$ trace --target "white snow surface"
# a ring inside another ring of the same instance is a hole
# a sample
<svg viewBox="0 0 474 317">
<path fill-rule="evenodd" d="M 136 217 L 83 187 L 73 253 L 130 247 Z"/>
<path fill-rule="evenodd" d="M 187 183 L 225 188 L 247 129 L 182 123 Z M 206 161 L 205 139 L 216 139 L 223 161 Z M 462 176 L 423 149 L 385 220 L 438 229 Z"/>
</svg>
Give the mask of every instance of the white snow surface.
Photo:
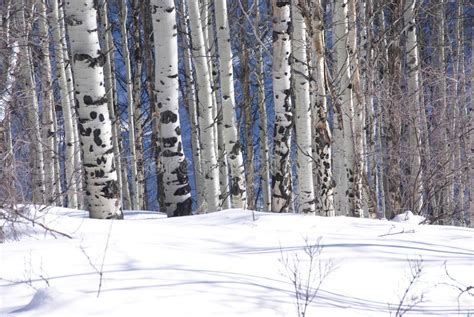
<svg viewBox="0 0 474 317">
<path fill-rule="evenodd" d="M 298 316 L 293 285 L 286 272 L 295 262 L 303 284 L 306 280 L 309 260 L 304 251 L 305 245 L 315 243 L 320 239 L 321 253 L 315 260 L 313 276 L 318 276 L 317 269 L 331 263 L 330 273 L 324 280 L 314 300 L 308 308 L 306 316 L 394 316 L 410 280 L 410 261 L 422 261 L 422 274 L 409 291 L 403 304 L 410 305 L 413 298 L 423 296 L 423 301 L 408 310 L 404 316 L 467 316 L 474 313 L 474 295 L 459 290 L 474 285 L 474 230 L 460 227 L 419 225 L 410 223 L 340 217 L 326 218 L 309 215 L 260 213 L 235 209 L 202 215 L 174 218 L 167 218 L 162 214 L 144 211 L 125 211 L 126 219 L 113 221 L 88 219 L 86 212 L 60 208 L 52 208 L 37 212 L 37 219 L 48 227 L 67 233 L 72 239 L 48 232 L 37 226 L 31 231 L 19 226 L 25 233 L 0 245 L 0 316 L 94 317 L 99 316 Z M 311 285 L 317 286 L 317 277 Z"/>
</svg>

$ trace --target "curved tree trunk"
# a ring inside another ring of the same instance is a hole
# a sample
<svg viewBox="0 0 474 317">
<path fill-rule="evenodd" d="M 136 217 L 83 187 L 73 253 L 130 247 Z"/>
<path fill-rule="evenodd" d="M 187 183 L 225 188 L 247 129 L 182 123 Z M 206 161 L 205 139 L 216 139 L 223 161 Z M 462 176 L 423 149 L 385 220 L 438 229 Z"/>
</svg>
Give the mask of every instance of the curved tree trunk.
<svg viewBox="0 0 474 317">
<path fill-rule="evenodd" d="M 199 119 L 201 131 L 201 140 L 202 166 L 205 182 L 205 194 L 208 211 L 217 211 L 219 208 L 219 176 L 217 163 L 216 146 L 216 138 L 214 126 L 213 108 L 213 94 L 211 86 L 208 60 L 206 57 L 206 50 L 198 2 L 194 0 L 188 0 L 188 4 L 190 19 L 190 24 L 193 48 L 193 58 L 196 72 L 198 88 L 198 97 L 200 110 L 199 113 Z"/>
<path fill-rule="evenodd" d="M 293 125 L 293 117 L 291 99 L 291 85 L 290 80 L 291 74 L 290 57 L 291 53 L 290 26 L 291 24 L 290 11 L 291 0 L 286 1 L 273 1 L 273 62 L 272 66 L 274 103 L 275 115 L 274 138 L 274 152 L 272 176 L 272 205 L 271 210 L 274 212 L 289 212 L 291 201 L 291 173 L 289 160 L 291 143 L 291 132 Z"/>
<path fill-rule="evenodd" d="M 112 126 L 108 110 L 104 82 L 103 67 L 106 57 L 100 48 L 98 35 L 97 12 L 93 0 L 84 0 L 80 1 L 66 1 L 66 17 L 73 60 L 74 77 L 76 103 L 79 119 L 79 126 L 84 163 L 86 194 L 86 204 L 91 218 L 109 219 L 114 218 L 119 219 L 123 218 L 120 199 L 119 189 L 117 185 L 117 175 L 115 167 L 112 140 Z"/>
<path fill-rule="evenodd" d="M 314 187 L 312 173 L 313 166 L 312 149 L 311 112 L 309 72 L 307 64 L 307 51 L 306 24 L 302 12 L 305 7 L 303 1 L 296 0 L 292 0 L 292 8 L 293 36 L 292 41 L 294 90 L 295 106 L 295 129 L 297 149 L 297 166 L 298 188 L 298 198 L 297 200 L 298 212 L 302 213 L 315 212 L 315 202 Z"/>
</svg>

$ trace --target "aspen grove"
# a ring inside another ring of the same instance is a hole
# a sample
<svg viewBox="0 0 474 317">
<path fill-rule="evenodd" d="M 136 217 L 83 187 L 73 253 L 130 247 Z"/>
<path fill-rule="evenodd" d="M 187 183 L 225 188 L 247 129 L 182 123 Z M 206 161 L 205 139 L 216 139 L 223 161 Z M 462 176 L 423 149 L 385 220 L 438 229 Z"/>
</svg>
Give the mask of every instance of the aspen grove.
<svg viewBox="0 0 474 317">
<path fill-rule="evenodd" d="M 123 219 L 123 210 L 161 211 L 172 217 L 214 212 L 234 208 L 268 212 L 390 219 L 409 210 L 431 224 L 474 226 L 474 156 L 473 101 L 474 8 L 471 1 L 367 0 L 0 0 L 0 211 L 19 204 L 35 204 L 87 210 L 92 219 Z M 0 212 L 0 218 L 7 218 L 8 211 Z"/>
</svg>

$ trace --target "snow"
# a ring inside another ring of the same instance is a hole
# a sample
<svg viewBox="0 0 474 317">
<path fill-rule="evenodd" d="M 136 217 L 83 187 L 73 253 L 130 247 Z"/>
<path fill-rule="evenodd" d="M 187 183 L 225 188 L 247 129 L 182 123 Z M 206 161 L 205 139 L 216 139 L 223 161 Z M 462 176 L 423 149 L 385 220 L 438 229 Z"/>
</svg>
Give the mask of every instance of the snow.
<svg viewBox="0 0 474 317">
<path fill-rule="evenodd" d="M 403 213 L 397 215 L 391 220 L 397 222 L 401 222 L 413 224 L 419 224 L 426 220 L 425 219 L 423 216 L 418 215 L 414 215 L 412 211 L 410 210 L 408 210 Z"/>
<path fill-rule="evenodd" d="M 87 219 L 87 212 L 57 208 L 37 211 L 37 219 L 47 226 L 70 235 L 72 239 L 56 234 L 47 233 L 38 226 L 28 230 L 21 226 L 16 227 L 24 233 L 0 245 L 0 316 L 89 316 L 234 316 L 298 316 L 293 286 L 286 272 L 296 265 L 304 283 L 309 259 L 304 253 L 305 245 L 320 242 L 322 249 L 314 268 L 332 265 L 308 311 L 306 316 L 394 316 L 409 281 L 411 264 L 421 260 L 422 274 L 408 293 L 407 306 L 415 296 L 423 295 L 423 301 L 410 309 L 405 315 L 430 316 L 466 316 L 474 311 L 474 296 L 459 291 L 474 284 L 474 230 L 460 227 L 417 225 L 418 221 L 400 222 L 340 217 L 327 218 L 305 215 L 259 213 L 241 210 L 233 210 L 186 217 L 168 218 L 162 214 L 144 211 L 125 212 L 126 220 L 110 221 Z"/>
</svg>

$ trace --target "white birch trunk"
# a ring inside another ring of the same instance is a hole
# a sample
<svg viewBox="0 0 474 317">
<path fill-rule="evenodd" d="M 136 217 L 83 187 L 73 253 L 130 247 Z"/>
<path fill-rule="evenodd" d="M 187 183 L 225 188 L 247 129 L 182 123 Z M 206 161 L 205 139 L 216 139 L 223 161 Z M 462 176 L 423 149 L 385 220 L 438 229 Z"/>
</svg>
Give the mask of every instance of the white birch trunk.
<svg viewBox="0 0 474 317">
<path fill-rule="evenodd" d="M 184 58 L 185 82 L 186 89 L 185 100 L 188 110 L 189 119 L 191 127 L 191 135 L 193 162 L 193 167 L 197 200 L 197 208 L 199 213 L 205 208 L 204 204 L 205 200 L 204 193 L 205 185 L 202 170 L 200 136 L 197 109 L 197 104 L 194 78 L 192 70 L 191 47 L 189 36 L 189 31 L 188 22 L 189 18 L 186 12 L 185 2 L 181 2 L 181 19 L 182 39 L 184 44 L 183 51 Z"/>
<path fill-rule="evenodd" d="M 268 139 L 267 118 L 265 90 L 264 66 L 262 52 L 263 49 L 260 40 L 257 40 L 255 56 L 256 60 L 256 73 L 258 106 L 260 126 L 259 125 L 260 148 L 260 164 L 261 186 L 263 202 L 262 211 L 267 212 L 271 211 L 271 197 L 270 174 L 270 163 Z M 256 12 L 254 26 L 256 32 L 256 36 L 260 38 L 260 15 L 259 0 L 255 0 L 255 4 L 254 4 Z"/>
<path fill-rule="evenodd" d="M 293 125 L 293 117 L 291 99 L 291 85 L 290 81 L 291 73 L 290 57 L 291 53 L 290 27 L 291 23 L 290 10 L 291 1 L 273 1 L 273 59 L 272 68 L 275 117 L 274 136 L 274 151 L 272 177 L 272 206 L 271 208 L 273 212 L 289 212 L 291 201 L 291 170 L 289 161 L 291 140 L 291 132 Z"/>
<path fill-rule="evenodd" d="M 19 55 L 21 60 L 25 62 L 21 66 L 20 64 L 22 77 L 24 84 L 24 88 L 26 92 L 26 99 L 27 114 L 31 139 L 30 155 L 33 162 L 32 179 L 32 191 L 34 203 L 44 203 L 45 186 L 44 183 L 45 178 L 44 165 L 44 156 L 42 140 L 40 130 L 40 125 L 38 103 L 36 91 L 36 83 L 33 74 L 33 65 L 29 43 L 29 32 L 31 28 L 25 20 L 24 11 L 21 7 L 16 7 L 18 20 L 22 29 L 26 33 L 19 35 L 19 40 L 20 50 Z M 24 5 L 24 1 L 21 1 L 21 5 Z"/>
<path fill-rule="evenodd" d="M 297 166 L 298 188 L 297 204 L 299 213 L 315 212 L 315 200 L 313 179 L 312 175 L 313 165 L 312 151 L 311 112 L 309 73 L 307 62 L 307 49 L 306 24 L 302 12 L 304 5 L 303 1 L 296 0 L 292 0 L 292 16 L 293 30 L 292 35 L 293 69 L 295 112 L 295 133 L 297 148 Z"/>
<path fill-rule="evenodd" d="M 135 67 L 133 77 L 133 94 L 134 110 L 135 143 L 136 150 L 135 151 L 135 158 L 137 167 L 138 207 L 141 210 L 146 210 L 145 195 L 145 180 L 144 157 L 144 152 L 142 115 L 141 103 L 142 81 L 141 82 L 142 74 L 143 57 L 141 45 L 139 10 L 139 1 L 133 0 L 132 5 L 133 48 L 132 52 L 135 63 Z"/>
<path fill-rule="evenodd" d="M 124 209 L 130 208 L 130 199 L 127 180 L 123 178 L 120 148 L 120 140 L 119 135 L 120 131 L 118 125 L 118 119 L 115 114 L 114 103 L 115 98 L 114 94 L 115 88 L 114 81 L 115 83 L 115 75 L 112 70 L 112 65 L 114 58 L 114 50 L 111 46 L 112 41 L 111 36 L 111 27 L 108 18 L 108 4 L 106 0 L 102 0 L 99 5 L 99 21 L 102 25 L 102 44 L 107 57 L 104 66 L 104 75 L 107 98 L 107 102 L 110 119 L 112 123 L 112 140 L 114 152 L 115 165 L 117 170 L 117 182 L 121 199 L 122 205 Z"/>
<path fill-rule="evenodd" d="M 63 44 L 62 39 L 62 35 L 59 18 L 58 0 L 50 0 L 51 10 L 50 26 L 53 36 L 54 47 L 55 51 L 56 69 L 59 86 L 59 91 L 61 98 L 61 107 L 63 112 L 63 116 L 65 149 L 65 161 L 73 164 L 65 164 L 65 170 L 67 201 L 67 207 L 72 208 L 78 208 L 77 193 L 74 158 L 75 152 L 74 128 L 73 121 L 75 118 L 73 112 L 73 106 L 70 101 L 67 79 Z"/>
<path fill-rule="evenodd" d="M 199 113 L 199 120 L 201 131 L 201 140 L 202 166 L 205 183 L 205 193 L 208 212 L 217 211 L 219 207 L 219 178 L 216 151 L 216 136 L 214 132 L 214 125 L 212 91 L 210 80 L 210 76 L 208 64 L 208 60 L 206 57 L 206 49 L 199 10 L 198 2 L 193 0 L 188 0 L 187 4 L 189 9 L 191 34 L 193 46 L 193 58 L 196 72 L 198 88 L 198 97 L 200 110 Z"/>
<path fill-rule="evenodd" d="M 348 4 L 347 0 L 335 0 L 333 11 L 334 49 L 337 62 L 336 63 L 334 79 L 336 81 L 337 93 L 338 98 L 334 101 L 337 111 L 334 118 L 333 148 L 333 168 L 335 184 L 335 209 L 336 215 L 350 215 L 353 213 L 354 183 L 354 150 L 353 135 L 351 127 L 354 115 L 354 110 L 352 96 L 352 86 L 350 80 L 350 73 L 348 49 Z"/>
<path fill-rule="evenodd" d="M 55 183 L 56 177 L 55 151 L 56 131 L 54 125 L 54 108 L 52 90 L 52 82 L 51 67 L 49 49 L 49 36 L 47 23 L 46 6 L 44 0 L 38 0 L 35 2 L 38 12 L 38 25 L 39 47 L 41 58 L 40 64 L 41 80 L 42 102 L 42 112 L 41 125 L 42 139 L 44 150 L 45 196 L 45 202 L 49 205 L 54 204 L 59 197 L 59 193 L 57 193 Z"/>
<path fill-rule="evenodd" d="M 217 40 L 220 62 L 220 77 L 222 100 L 222 119 L 225 149 L 227 153 L 231 180 L 231 200 L 233 208 L 245 208 L 247 203 L 244 169 L 241 148 L 238 134 L 235 107 L 235 100 L 233 70 L 232 61 L 233 57 L 231 48 L 227 7 L 226 0 L 215 0 L 215 7 L 217 35 Z"/>
<path fill-rule="evenodd" d="M 133 97 L 133 87 L 130 56 L 128 45 L 127 14 L 127 0 L 122 0 L 120 4 L 120 31 L 122 39 L 122 53 L 125 66 L 125 84 L 127 93 L 128 115 L 128 128 L 129 142 L 130 158 L 129 163 L 131 167 L 131 206 L 133 210 L 138 210 L 141 204 L 140 199 L 141 195 L 138 177 L 138 172 L 136 146 L 135 125 L 136 121 L 135 116 L 136 115 Z"/>
<path fill-rule="evenodd" d="M 192 203 L 187 173 L 187 162 L 183 150 L 180 126 L 178 97 L 179 93 L 178 70 L 178 49 L 176 19 L 176 9 L 173 0 L 151 0 L 152 11 L 156 62 L 155 67 L 155 84 L 157 104 L 160 112 L 161 152 L 163 168 L 164 203 L 168 216 L 177 216 L 190 215 L 192 210 Z"/>
<path fill-rule="evenodd" d="M 18 65 L 18 60 L 19 48 L 18 43 L 11 40 L 10 32 L 11 14 L 11 1 L 5 2 L 5 10 L 1 16 L 2 20 L 0 24 L 0 34 L 5 42 L 1 44 L 1 49 L 5 50 L 9 53 L 0 56 L 0 66 L 3 71 L 1 75 L 0 88 L 0 177 L 0 184 L 1 188 L 0 199 L 5 200 L 10 196 L 8 191 L 12 189 L 13 173 L 14 166 L 13 162 L 13 148 L 11 135 L 10 114 L 10 105 L 13 93 L 12 89 L 16 79 L 16 73 Z"/>
<path fill-rule="evenodd" d="M 313 55 L 311 59 L 312 73 L 311 89 L 313 94 L 312 116 L 314 136 L 315 168 L 315 172 L 316 190 L 317 203 L 316 210 L 319 215 L 328 216 L 335 216 L 334 203 L 334 193 L 333 184 L 331 139 L 332 137 L 327 118 L 328 111 L 327 102 L 325 67 L 325 56 L 324 49 L 325 45 L 324 38 L 324 32 L 323 9 L 320 0 L 312 0 L 312 7 L 313 12 L 311 21 L 312 47 L 311 47 Z"/>
<path fill-rule="evenodd" d="M 355 0 L 348 0 L 348 49 L 349 65 L 351 76 L 352 99 L 354 112 L 352 124 L 352 130 L 354 146 L 353 158 L 348 159 L 353 162 L 352 169 L 354 173 L 354 180 L 353 195 L 351 204 L 352 210 L 352 216 L 359 217 L 364 217 L 363 207 L 364 195 L 363 181 L 365 168 L 364 167 L 364 148 L 365 140 L 364 133 L 365 111 L 365 96 L 362 90 L 361 83 L 357 50 L 356 15 Z"/>
<path fill-rule="evenodd" d="M 408 158 L 410 169 L 408 185 L 409 192 L 408 202 L 408 206 L 415 214 L 419 213 L 423 204 L 423 190 L 421 164 L 421 146 L 420 142 L 421 138 L 421 116 L 420 91 L 419 57 L 416 26 L 414 8 L 415 10 L 416 0 L 406 0 L 404 8 L 404 19 L 406 31 L 406 48 L 407 68 L 408 76 L 407 80 L 410 118 L 408 133 L 409 139 L 409 146 L 411 154 Z"/>
<path fill-rule="evenodd" d="M 65 65 L 65 69 L 67 88 L 64 92 L 68 96 L 70 107 L 70 112 L 72 124 L 72 135 L 73 141 L 71 151 L 73 151 L 74 158 L 73 163 L 69 168 L 73 168 L 74 177 L 70 179 L 71 193 L 68 192 L 68 200 L 71 196 L 71 206 L 77 206 L 75 208 L 83 208 L 84 204 L 83 181 L 83 173 L 81 152 L 79 136 L 78 119 L 75 107 L 74 86 L 74 82 L 72 72 L 71 62 L 69 59 L 68 45 L 66 38 L 66 31 L 64 10 L 63 1 L 58 7 L 59 34 L 62 45 L 64 63 Z"/>
<path fill-rule="evenodd" d="M 79 118 L 79 126 L 84 163 L 86 195 L 86 204 L 91 218 L 107 219 L 116 218 L 123 218 L 120 199 L 119 189 L 117 185 L 117 175 L 115 167 L 112 140 L 112 127 L 107 106 L 106 93 L 104 83 L 103 67 L 106 57 L 100 48 L 98 35 L 97 12 L 93 0 L 84 0 L 80 1 L 66 1 L 66 22 L 68 26 L 70 44 L 73 60 L 76 105 Z"/>
</svg>

